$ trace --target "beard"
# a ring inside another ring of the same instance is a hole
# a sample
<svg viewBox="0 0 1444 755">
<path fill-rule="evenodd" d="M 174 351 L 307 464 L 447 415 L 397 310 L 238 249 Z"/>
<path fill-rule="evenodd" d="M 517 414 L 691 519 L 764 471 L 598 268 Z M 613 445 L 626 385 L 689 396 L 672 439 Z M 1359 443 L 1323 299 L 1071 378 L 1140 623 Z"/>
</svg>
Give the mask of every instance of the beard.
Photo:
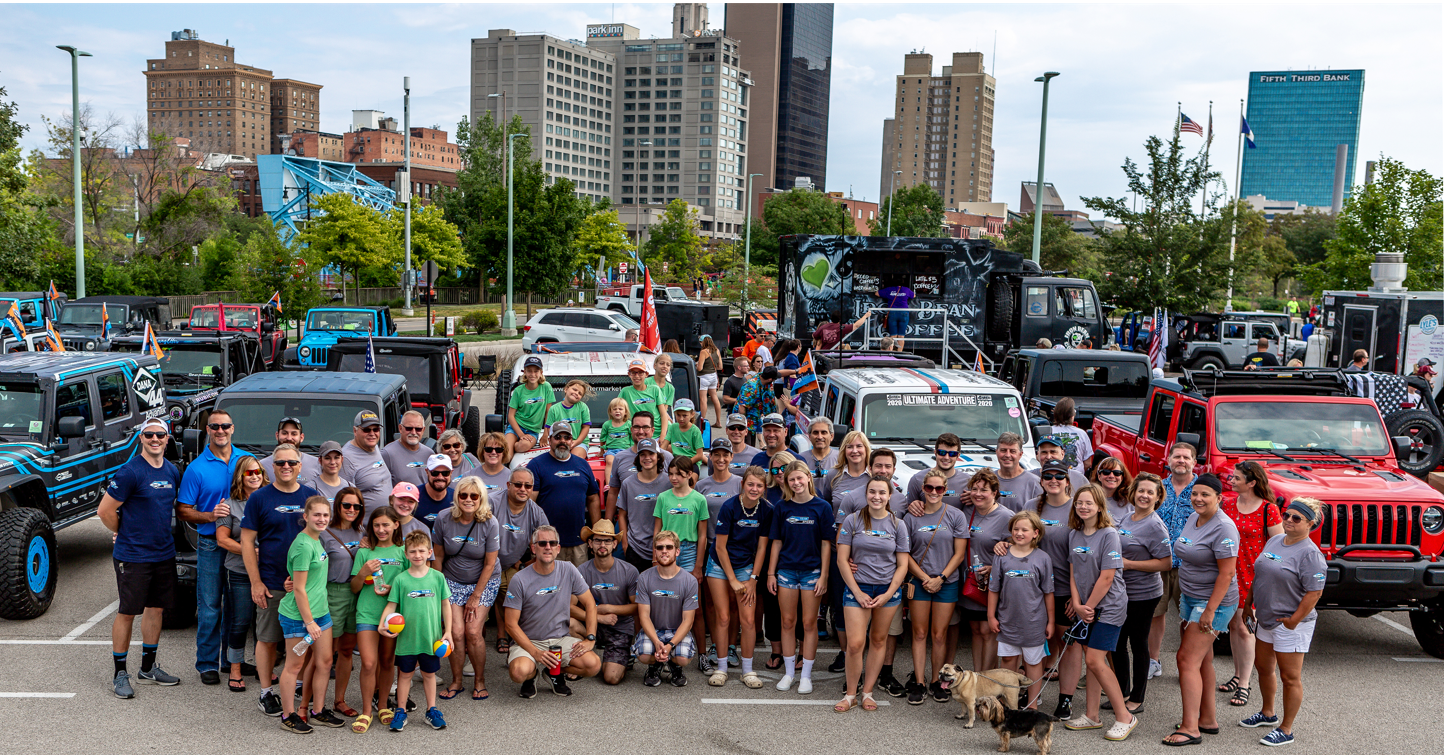
<svg viewBox="0 0 1444 755">
<path fill-rule="evenodd" d="M 563 446 L 559 448 L 554 448 L 552 452 L 555 458 L 560 461 L 568 461 L 572 454 L 568 447 Z"/>
</svg>

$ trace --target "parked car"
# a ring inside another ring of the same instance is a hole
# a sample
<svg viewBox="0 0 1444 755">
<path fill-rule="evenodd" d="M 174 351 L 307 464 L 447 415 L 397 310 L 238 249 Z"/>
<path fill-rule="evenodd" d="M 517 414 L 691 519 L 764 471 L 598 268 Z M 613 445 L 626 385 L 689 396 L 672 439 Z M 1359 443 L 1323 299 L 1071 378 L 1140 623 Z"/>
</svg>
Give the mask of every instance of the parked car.
<svg viewBox="0 0 1444 755">
<path fill-rule="evenodd" d="M 528 350 L 535 343 L 592 342 L 626 342 L 628 331 L 642 327 L 637 321 L 624 312 L 613 309 L 571 308 L 564 307 L 539 311 L 523 326 L 522 347 Z"/>
<path fill-rule="evenodd" d="M 185 429 L 199 429 L 203 426 L 221 390 L 249 375 L 265 369 L 259 357 L 260 347 L 251 333 L 175 330 L 155 334 L 163 354 L 160 364 L 166 394 L 167 418 L 178 437 Z M 143 334 L 112 338 L 111 351 L 125 353 L 147 353 Z M 180 445 L 172 445 L 172 449 L 178 453 Z"/>
<path fill-rule="evenodd" d="M 237 330 L 251 333 L 259 341 L 261 362 L 269 369 L 279 369 L 288 343 L 288 337 L 284 325 L 278 321 L 276 309 L 268 304 L 220 304 L 193 306 L 188 321 L 182 325 L 182 329 L 194 331 L 221 330 Z"/>
<path fill-rule="evenodd" d="M 1140 413 L 1151 383 L 1151 365 L 1146 354 L 1120 351 L 1070 349 L 1023 349 L 1009 352 L 1000 365 L 998 377 L 1020 391 L 1030 416 L 1049 417 L 1060 398 L 1073 398 L 1077 411 L 1077 424 L 1085 430 L 1090 428 L 1095 413 L 1127 414 Z"/>
<path fill-rule="evenodd" d="M 463 359 L 456 342 L 449 338 L 398 337 L 370 339 L 376 372 L 405 376 L 412 407 L 430 417 L 433 439 L 449 428 L 461 428 L 470 452 L 476 453 L 481 434 L 482 410 L 474 401 L 474 394 L 467 386 L 475 377 L 475 369 L 463 366 Z M 338 342 L 331 347 L 327 370 L 333 372 L 364 373 L 368 341 L 355 339 Z"/>
<path fill-rule="evenodd" d="M 1173 324 L 1174 332 L 1180 334 L 1177 345 L 1170 343 L 1169 362 L 1181 368 L 1213 370 L 1242 369 L 1246 357 L 1255 352 L 1258 339 L 1263 338 L 1269 341 L 1269 351 L 1277 356 L 1281 366 L 1295 358 L 1303 359 L 1306 343 L 1288 336 L 1288 315 L 1279 313 L 1259 312 L 1228 312 L 1223 314 L 1198 313 L 1175 319 Z M 1280 349 L 1280 337 L 1284 343 Z"/>
<path fill-rule="evenodd" d="M 147 322 L 151 324 L 153 330 L 169 330 L 172 326 L 172 315 L 169 299 L 162 297 L 138 296 L 93 296 L 66 302 L 55 324 L 66 349 L 82 351 L 103 351 L 108 349 L 109 343 L 103 336 L 103 318 L 108 315 L 112 336 L 143 331 Z"/>
<path fill-rule="evenodd" d="M 294 349 L 285 349 L 282 367 L 288 369 L 324 369 L 327 364 L 329 347 L 344 339 L 363 339 L 369 337 L 396 336 L 398 331 L 388 307 L 340 306 L 315 307 L 308 311 L 299 346 Z"/>
<path fill-rule="evenodd" d="M 20 291 L 18 292 L 0 292 L 0 317 L 4 316 L 9 310 L 11 303 L 15 304 L 20 314 L 22 323 L 27 330 L 44 329 L 46 319 L 58 320 L 60 312 L 66 302 L 66 295 L 62 293 L 55 299 L 47 298 L 47 291 Z"/>
</svg>

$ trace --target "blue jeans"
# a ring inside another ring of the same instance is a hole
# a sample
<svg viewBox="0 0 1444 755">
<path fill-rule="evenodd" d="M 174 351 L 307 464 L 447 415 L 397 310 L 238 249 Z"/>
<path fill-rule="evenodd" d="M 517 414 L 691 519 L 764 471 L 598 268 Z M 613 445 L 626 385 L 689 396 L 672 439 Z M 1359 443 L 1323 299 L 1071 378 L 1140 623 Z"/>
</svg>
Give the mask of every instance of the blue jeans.
<svg viewBox="0 0 1444 755">
<path fill-rule="evenodd" d="M 894 336 L 905 336 L 908 328 L 910 320 L 910 313 L 905 311 L 899 312 L 893 311 L 888 313 L 887 320 L 887 334 Z"/>
<path fill-rule="evenodd" d="M 235 572 L 227 569 L 225 573 L 227 584 L 224 612 L 226 617 L 226 661 L 233 664 L 243 663 L 245 659 L 247 637 L 255 618 L 255 605 L 251 597 L 250 581 L 247 574 Z"/>
<path fill-rule="evenodd" d="M 197 598 L 196 671 L 218 671 L 221 653 L 222 635 L 222 600 L 225 576 L 223 563 L 226 552 L 211 538 L 201 537 L 197 547 Z"/>
</svg>

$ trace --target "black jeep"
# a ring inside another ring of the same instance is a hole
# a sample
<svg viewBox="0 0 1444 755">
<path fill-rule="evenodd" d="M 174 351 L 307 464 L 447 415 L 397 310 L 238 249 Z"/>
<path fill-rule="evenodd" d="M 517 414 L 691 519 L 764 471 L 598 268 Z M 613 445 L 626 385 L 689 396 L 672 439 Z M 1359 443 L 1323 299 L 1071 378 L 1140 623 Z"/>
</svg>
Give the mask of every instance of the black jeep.
<svg viewBox="0 0 1444 755">
<path fill-rule="evenodd" d="M 66 349 L 81 351 L 106 351 L 109 345 L 103 334 L 104 318 L 109 318 L 112 336 L 143 332 L 148 321 L 154 331 L 171 329 L 172 315 L 169 300 L 164 297 L 138 296 L 93 296 L 67 302 L 60 312 L 56 325 Z"/>
<path fill-rule="evenodd" d="M 213 407 L 221 389 L 253 373 L 265 369 L 260 357 L 260 345 L 254 336 L 245 332 L 165 331 L 156 335 L 163 354 L 160 363 L 165 389 L 168 418 L 175 433 L 180 436 L 184 429 L 200 429 Z M 111 339 L 111 351 L 137 353 L 143 351 L 144 336 L 122 336 Z M 169 450 L 178 457 L 180 446 L 173 444 Z"/>
<path fill-rule="evenodd" d="M 470 451 L 476 453 L 481 434 L 482 410 L 473 403 L 473 393 L 468 387 L 475 374 L 474 368 L 465 367 L 457 344 L 449 338 L 390 337 L 339 341 L 329 349 L 327 372 L 364 372 L 368 342 L 371 346 L 377 373 L 401 375 L 405 378 L 413 409 L 429 415 L 433 439 L 449 428 L 461 428 Z"/>
</svg>

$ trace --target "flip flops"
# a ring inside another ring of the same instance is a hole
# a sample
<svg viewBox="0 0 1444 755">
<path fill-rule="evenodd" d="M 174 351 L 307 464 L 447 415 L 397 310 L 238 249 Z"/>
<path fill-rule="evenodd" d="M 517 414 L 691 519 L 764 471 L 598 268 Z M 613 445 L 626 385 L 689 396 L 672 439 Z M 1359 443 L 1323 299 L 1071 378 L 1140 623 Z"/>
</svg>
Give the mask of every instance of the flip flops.
<svg viewBox="0 0 1444 755">
<path fill-rule="evenodd" d="M 1195 745 L 1200 745 L 1203 739 L 1199 736 L 1193 736 L 1180 731 L 1177 731 L 1160 741 L 1164 746 L 1177 747 Z M 1181 740 L 1172 739 L 1180 735 L 1185 738 Z"/>
<path fill-rule="evenodd" d="M 233 692 L 245 692 L 247 688 L 244 678 L 240 679 L 233 679 L 228 679 L 228 689 Z"/>
<path fill-rule="evenodd" d="M 471 699 L 477 701 L 485 700 L 489 698 L 489 692 L 484 688 L 478 688 L 472 690 Z"/>
<path fill-rule="evenodd" d="M 454 689 L 449 687 L 444 690 L 437 693 L 437 698 L 444 700 L 449 700 L 453 699 L 463 692 L 465 688 L 458 688 Z"/>
</svg>

